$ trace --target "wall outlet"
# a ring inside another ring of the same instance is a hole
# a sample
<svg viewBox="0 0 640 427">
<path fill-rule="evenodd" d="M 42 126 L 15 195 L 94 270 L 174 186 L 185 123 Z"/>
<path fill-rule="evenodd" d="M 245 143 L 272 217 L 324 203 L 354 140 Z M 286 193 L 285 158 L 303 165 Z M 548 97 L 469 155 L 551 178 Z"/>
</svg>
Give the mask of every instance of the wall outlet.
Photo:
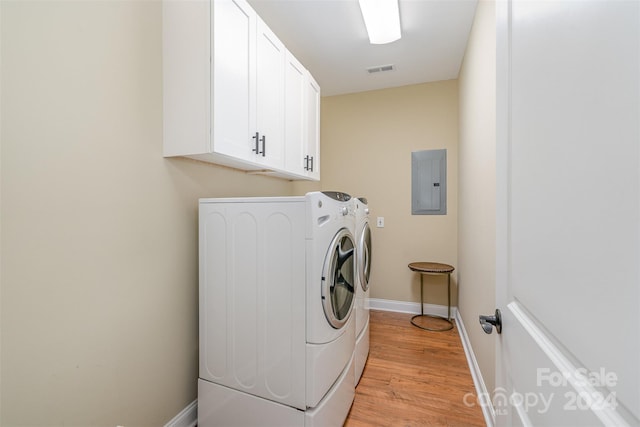
<svg viewBox="0 0 640 427">
<path fill-rule="evenodd" d="M 377 223 L 376 223 L 378 228 L 384 228 L 384 217 L 377 217 Z"/>
</svg>

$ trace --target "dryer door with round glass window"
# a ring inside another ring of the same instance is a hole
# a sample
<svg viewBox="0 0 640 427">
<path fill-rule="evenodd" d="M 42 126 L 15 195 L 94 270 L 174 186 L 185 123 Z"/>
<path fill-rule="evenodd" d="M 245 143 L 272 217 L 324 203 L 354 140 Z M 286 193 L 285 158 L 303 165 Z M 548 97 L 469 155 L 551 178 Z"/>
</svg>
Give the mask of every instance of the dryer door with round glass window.
<svg viewBox="0 0 640 427">
<path fill-rule="evenodd" d="M 360 279 L 360 283 L 363 290 L 367 291 L 369 287 L 369 280 L 371 267 L 372 247 L 371 234 L 368 222 L 365 222 L 363 228 L 360 238 L 358 256 L 358 272 Z"/>
<path fill-rule="evenodd" d="M 334 328 L 339 329 L 347 322 L 352 309 L 354 300 L 355 268 L 354 243 L 352 235 L 347 229 L 342 229 L 337 233 L 332 242 L 324 262 L 322 277 L 322 301 L 325 314 L 328 321 Z"/>
</svg>

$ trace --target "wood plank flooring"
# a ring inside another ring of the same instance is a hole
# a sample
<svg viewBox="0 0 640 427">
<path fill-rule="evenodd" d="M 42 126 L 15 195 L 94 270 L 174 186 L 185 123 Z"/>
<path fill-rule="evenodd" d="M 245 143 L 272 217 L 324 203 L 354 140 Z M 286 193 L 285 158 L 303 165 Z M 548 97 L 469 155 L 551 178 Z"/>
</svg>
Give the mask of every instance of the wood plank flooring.
<svg viewBox="0 0 640 427">
<path fill-rule="evenodd" d="M 465 404 L 465 394 L 472 393 L 474 398 L 467 397 L 467 402 L 475 402 L 475 389 L 458 333 L 457 328 L 444 332 L 433 332 L 422 330 L 410 324 L 411 314 L 376 311 L 371 310 L 370 321 L 370 354 L 362 377 L 356 389 L 355 399 L 344 427 L 383 426 L 387 427 L 440 426 L 486 426 L 481 409 L 478 405 L 470 406 Z"/>
</svg>

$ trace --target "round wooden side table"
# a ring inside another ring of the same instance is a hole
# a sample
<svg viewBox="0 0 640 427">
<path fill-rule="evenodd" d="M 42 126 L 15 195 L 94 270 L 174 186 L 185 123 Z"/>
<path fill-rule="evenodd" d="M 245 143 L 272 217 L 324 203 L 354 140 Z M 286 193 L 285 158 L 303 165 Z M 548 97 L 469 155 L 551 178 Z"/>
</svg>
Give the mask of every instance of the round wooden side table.
<svg viewBox="0 0 640 427">
<path fill-rule="evenodd" d="M 407 265 L 412 271 L 420 273 L 421 305 L 420 303 L 421 314 L 413 316 L 411 319 L 411 323 L 415 326 L 430 331 L 445 331 L 453 329 L 453 324 L 450 313 L 451 311 L 451 274 L 454 270 L 453 266 L 447 264 L 431 262 L 414 262 Z M 423 276 L 426 275 L 440 275 L 447 274 L 448 305 L 447 310 L 447 317 L 425 314 L 424 311 L 423 289 L 424 285 Z M 443 328 L 429 328 L 418 324 L 413 320 L 420 317 L 428 317 L 440 319 L 445 321 L 449 324 Z"/>
</svg>

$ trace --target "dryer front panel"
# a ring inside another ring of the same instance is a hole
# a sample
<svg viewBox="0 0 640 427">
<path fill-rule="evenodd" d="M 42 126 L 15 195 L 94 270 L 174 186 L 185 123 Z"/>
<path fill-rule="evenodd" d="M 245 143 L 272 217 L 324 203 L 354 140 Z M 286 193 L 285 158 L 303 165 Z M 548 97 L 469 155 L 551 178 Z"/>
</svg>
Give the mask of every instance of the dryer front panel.
<svg viewBox="0 0 640 427">
<path fill-rule="evenodd" d="M 372 247 L 371 233 L 368 221 L 365 221 L 362 229 L 358 249 L 358 268 L 359 280 L 362 290 L 366 292 L 369 287 L 369 280 L 371 267 Z"/>
<path fill-rule="evenodd" d="M 321 294 L 322 303 L 326 319 L 333 328 L 338 329 L 344 326 L 350 316 L 354 301 L 356 271 L 355 247 L 352 235 L 347 228 L 343 228 L 335 236 L 330 246 L 323 266 Z"/>
</svg>

